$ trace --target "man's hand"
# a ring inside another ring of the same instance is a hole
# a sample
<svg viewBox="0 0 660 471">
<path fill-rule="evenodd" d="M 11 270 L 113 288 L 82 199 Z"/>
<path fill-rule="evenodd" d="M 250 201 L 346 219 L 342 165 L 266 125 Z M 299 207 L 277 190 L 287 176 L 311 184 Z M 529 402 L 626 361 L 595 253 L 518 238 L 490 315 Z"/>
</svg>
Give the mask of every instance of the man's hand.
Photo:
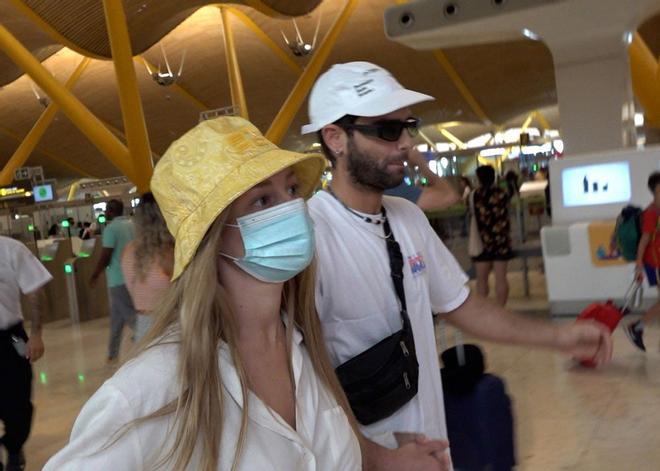
<svg viewBox="0 0 660 471">
<path fill-rule="evenodd" d="M 389 449 L 379 446 L 367 441 L 371 452 L 368 461 L 364 463 L 365 469 L 379 471 L 450 471 L 450 459 L 448 453 L 448 442 L 444 440 L 429 440 L 422 434 L 407 433 L 403 434 L 395 433 L 396 437 L 400 447 L 396 449 Z"/>
<path fill-rule="evenodd" d="M 584 320 L 568 325 L 559 326 L 557 341 L 559 349 L 570 354 L 578 360 L 591 360 L 598 366 L 610 361 L 612 356 L 612 346 L 611 333 L 605 325 L 591 320 Z"/>
<path fill-rule="evenodd" d="M 415 440 L 404 444 L 397 449 L 393 451 L 391 459 L 391 469 L 406 471 L 450 471 L 450 459 L 448 453 L 448 442 L 445 440 L 429 440 L 421 434 Z"/>
<path fill-rule="evenodd" d="M 644 267 L 643 262 L 639 262 L 636 264 L 635 271 L 635 279 L 641 284 L 644 280 Z"/>
<path fill-rule="evenodd" d="M 40 359 L 43 356 L 45 349 L 41 334 L 35 334 L 33 333 L 30 337 L 26 345 L 27 349 L 27 358 L 33 363 Z"/>
</svg>

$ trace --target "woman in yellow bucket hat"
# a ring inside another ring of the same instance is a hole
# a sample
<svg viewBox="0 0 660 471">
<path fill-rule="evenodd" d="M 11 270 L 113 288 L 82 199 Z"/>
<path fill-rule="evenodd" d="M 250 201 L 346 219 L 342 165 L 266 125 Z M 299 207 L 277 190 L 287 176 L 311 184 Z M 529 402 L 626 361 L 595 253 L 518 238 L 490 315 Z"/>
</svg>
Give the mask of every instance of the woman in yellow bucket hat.
<svg viewBox="0 0 660 471">
<path fill-rule="evenodd" d="M 151 188 L 176 243 L 172 286 L 156 310 L 153 327 L 139 345 L 139 352 L 97 391 L 84 406 L 74 425 L 69 444 L 47 463 L 45 470 L 161 469 L 222 470 L 352 470 L 362 468 L 355 421 L 327 356 L 314 304 L 313 231 L 304 201 L 318 185 L 326 161 L 318 154 L 301 154 L 281 150 L 264 138 L 252 124 L 238 117 L 224 117 L 202 122 L 171 145 L 154 170 Z"/>
</svg>

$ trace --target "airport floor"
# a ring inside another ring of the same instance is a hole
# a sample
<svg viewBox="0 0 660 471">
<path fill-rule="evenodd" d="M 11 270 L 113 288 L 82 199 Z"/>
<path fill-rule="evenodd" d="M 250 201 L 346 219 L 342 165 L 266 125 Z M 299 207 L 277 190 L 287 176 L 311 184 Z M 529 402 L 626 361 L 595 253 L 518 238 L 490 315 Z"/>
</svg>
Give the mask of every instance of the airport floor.
<svg viewBox="0 0 660 471">
<path fill-rule="evenodd" d="M 568 358 L 550 351 L 484 343 L 489 371 L 504 377 L 513 400 L 516 430 L 518 471 L 551 471 L 558 470 L 603 471 L 627 469 L 641 471 L 660 469 L 660 450 L 658 432 L 660 421 L 660 327 L 652 326 L 647 333 L 648 354 L 644 355 L 631 346 L 619 328 L 614 335 L 615 350 L 613 362 L 603 369 L 595 371 L 577 367 Z M 107 318 L 83 323 L 78 330 L 65 321 L 47 324 L 44 333 L 47 354 L 35 366 L 34 400 L 36 409 L 33 431 L 25 449 L 30 471 L 41 469 L 46 460 L 66 443 L 73 421 L 84 402 L 114 370 L 104 365 L 108 327 Z M 531 299 L 523 298 L 520 273 L 510 274 L 512 287 L 509 307 L 523 311 L 528 315 L 543 317 L 547 315 L 543 275 L 536 271 L 530 273 Z M 126 340 L 122 351 L 125 355 L 131 347 Z M 451 329 L 447 329 L 449 339 L 453 338 Z"/>
</svg>

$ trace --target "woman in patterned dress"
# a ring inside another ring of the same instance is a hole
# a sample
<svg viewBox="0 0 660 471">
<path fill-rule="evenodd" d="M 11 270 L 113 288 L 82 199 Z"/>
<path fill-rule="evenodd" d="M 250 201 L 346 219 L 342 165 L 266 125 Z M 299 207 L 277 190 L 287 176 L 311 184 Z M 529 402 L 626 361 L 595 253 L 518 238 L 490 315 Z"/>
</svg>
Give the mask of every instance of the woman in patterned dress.
<svg viewBox="0 0 660 471">
<path fill-rule="evenodd" d="M 495 172 L 492 166 L 479 166 L 476 171 L 479 186 L 474 192 L 474 210 L 479 232 L 483 245 L 483 252 L 472 259 L 475 265 L 477 280 L 477 293 L 486 297 L 489 291 L 488 280 L 491 271 L 495 272 L 495 288 L 497 301 L 502 307 L 506 304 L 509 288 L 507 278 L 507 271 L 508 261 L 514 256 L 511 248 L 510 225 L 508 211 L 510 197 L 508 192 L 495 186 Z"/>
</svg>

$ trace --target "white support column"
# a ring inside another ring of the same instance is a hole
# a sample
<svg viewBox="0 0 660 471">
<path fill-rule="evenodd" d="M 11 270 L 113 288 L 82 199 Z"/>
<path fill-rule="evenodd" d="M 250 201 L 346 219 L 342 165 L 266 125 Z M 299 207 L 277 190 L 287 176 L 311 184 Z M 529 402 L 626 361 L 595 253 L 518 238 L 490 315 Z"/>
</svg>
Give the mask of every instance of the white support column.
<svg viewBox="0 0 660 471">
<path fill-rule="evenodd" d="M 660 7 L 660 0 L 632 0 L 624 2 L 617 0 L 572 0 L 558 3 L 544 10 L 546 14 L 526 17 L 526 26 L 544 41 L 553 55 L 562 137 L 567 155 L 610 149 L 617 149 L 636 146 L 637 138 L 634 122 L 635 105 L 633 94 L 628 49 L 634 32 L 641 22 Z"/>
<path fill-rule="evenodd" d="M 562 139 L 567 153 L 573 154 L 591 151 L 631 147 L 636 144 L 636 133 L 633 120 L 635 109 L 632 91 L 628 56 L 623 46 L 605 57 L 591 58 L 586 57 L 579 61 L 563 62 L 555 63 L 555 74 L 559 107 Z"/>
<path fill-rule="evenodd" d="M 562 134 L 566 154 L 571 154 L 635 146 L 634 109 L 628 52 L 628 47 L 635 31 L 643 21 L 660 11 L 660 0 L 519 0 L 515 2 L 475 2 L 471 0 L 456 0 L 452 1 L 453 13 L 449 14 L 446 9 L 449 2 L 439 2 L 435 0 L 420 0 L 388 8 L 385 14 L 385 31 L 390 38 L 417 49 L 435 49 L 518 39 L 523 36 L 544 41 L 553 54 Z"/>
</svg>

